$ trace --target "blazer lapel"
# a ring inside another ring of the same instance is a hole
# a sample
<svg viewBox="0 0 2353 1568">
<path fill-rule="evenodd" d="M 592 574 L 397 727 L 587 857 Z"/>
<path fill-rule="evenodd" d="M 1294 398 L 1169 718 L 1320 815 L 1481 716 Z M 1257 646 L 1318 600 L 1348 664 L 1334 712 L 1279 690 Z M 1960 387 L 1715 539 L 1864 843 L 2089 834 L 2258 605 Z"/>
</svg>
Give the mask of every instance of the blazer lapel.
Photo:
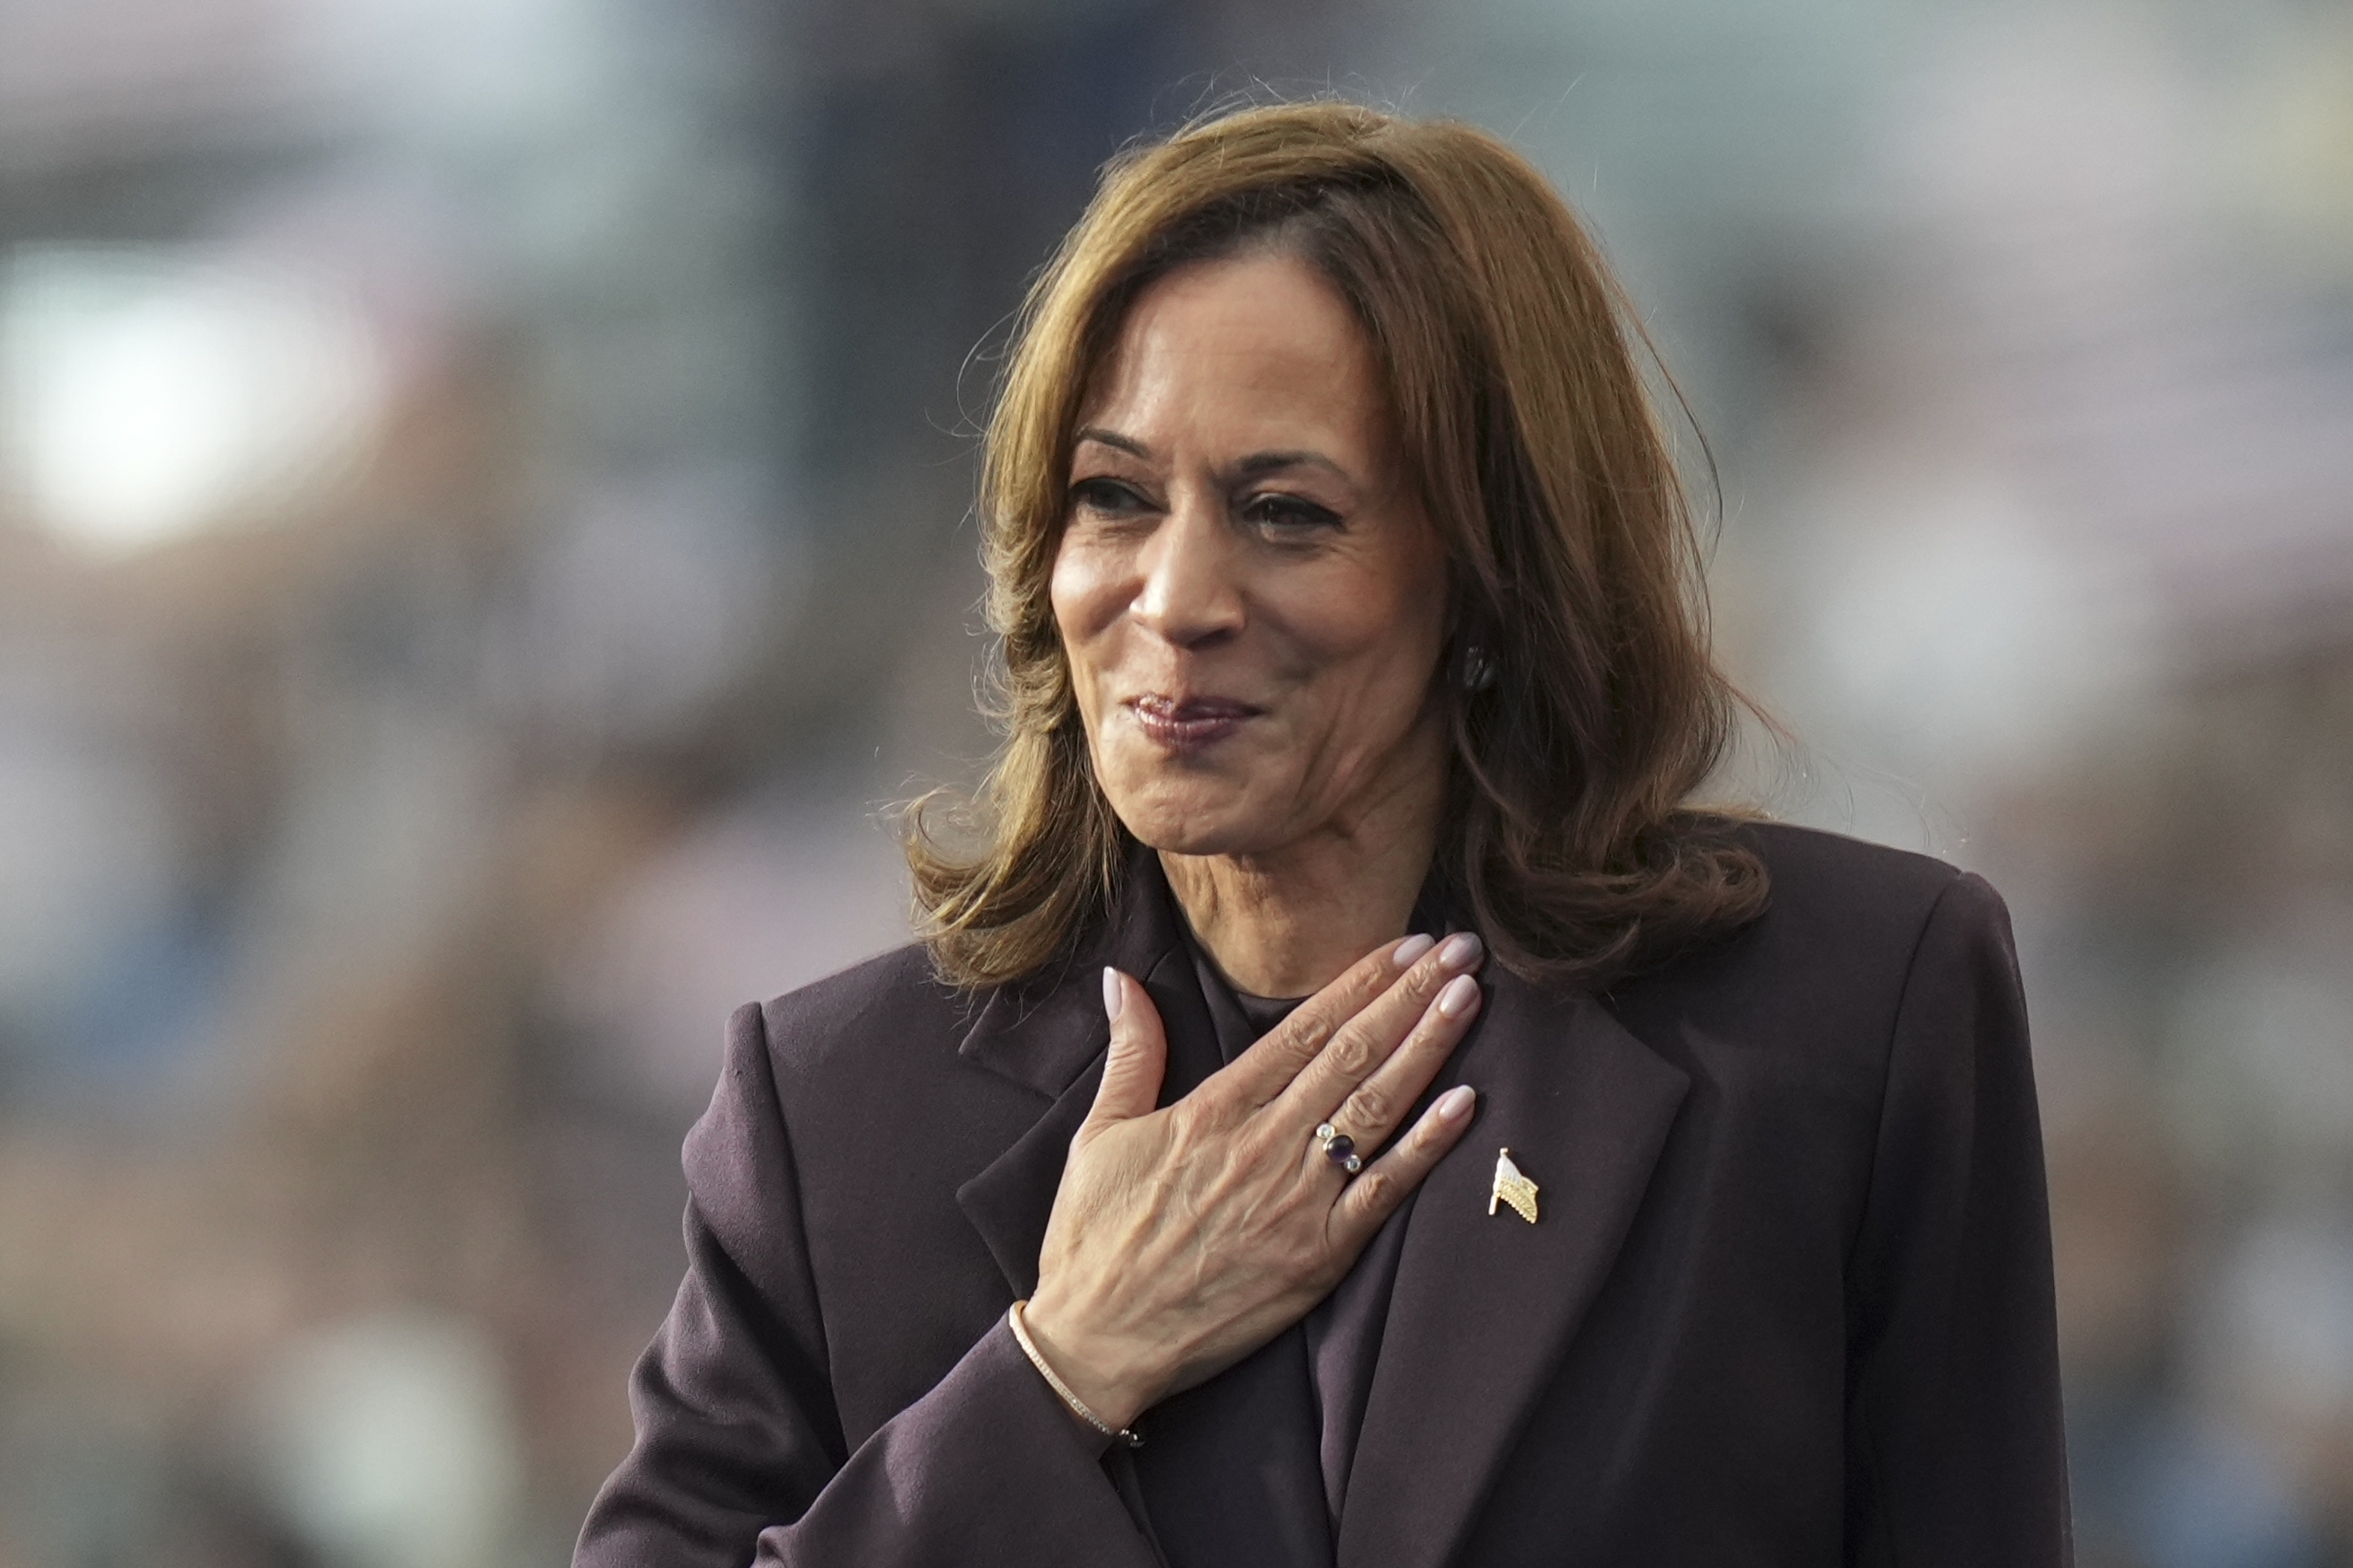
<svg viewBox="0 0 2353 1568">
<path fill-rule="evenodd" d="M 1163 1104 L 1172 1096 L 1178 1039 L 1208 1031 L 1202 1007 L 1157 858 L 1145 850 L 1129 861 L 1120 906 L 1107 925 L 1107 939 L 1084 947 L 1042 984 L 1000 987 L 989 994 L 959 1050 L 966 1060 L 1030 1088 L 1050 1102 L 1033 1124 L 997 1158 L 957 1190 L 956 1200 L 991 1253 L 1016 1297 L 1026 1298 L 1036 1289 L 1039 1251 L 1071 1142 L 1093 1101 L 1110 1035 L 1102 1008 L 1101 969 L 1107 963 L 1145 980 L 1166 1023 L 1172 1046 L 1170 1083 L 1164 1085 Z"/>
<path fill-rule="evenodd" d="M 1468 1135 L 1424 1182 L 1409 1225 L 1339 1530 L 1337 1558 L 1343 1568 L 1440 1568 L 1459 1547 L 1510 1446 L 1610 1270 L 1689 1082 L 1687 1075 L 1647 1048 L 1589 997 L 1543 992 L 1499 971 L 1491 978 L 1489 1006 L 1460 1058 L 1459 1079 L 1480 1090 L 1480 1112 Z M 1539 1185 L 1539 1221 L 1530 1226 L 1506 1207 L 1487 1213 L 1499 1146 Z"/>
</svg>

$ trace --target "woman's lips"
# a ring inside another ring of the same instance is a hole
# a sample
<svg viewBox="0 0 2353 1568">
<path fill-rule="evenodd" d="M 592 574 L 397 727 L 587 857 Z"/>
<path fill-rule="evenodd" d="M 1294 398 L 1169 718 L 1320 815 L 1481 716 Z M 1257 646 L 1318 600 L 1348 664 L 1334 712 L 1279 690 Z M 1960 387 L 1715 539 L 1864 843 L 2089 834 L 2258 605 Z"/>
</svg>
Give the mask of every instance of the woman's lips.
<svg viewBox="0 0 2353 1568">
<path fill-rule="evenodd" d="M 1211 697 L 1198 697 L 1177 700 L 1157 694 L 1130 699 L 1125 705 L 1147 736 L 1160 744 L 1180 751 L 1202 748 L 1232 735 L 1247 721 L 1262 713 L 1263 710 L 1243 702 Z"/>
</svg>

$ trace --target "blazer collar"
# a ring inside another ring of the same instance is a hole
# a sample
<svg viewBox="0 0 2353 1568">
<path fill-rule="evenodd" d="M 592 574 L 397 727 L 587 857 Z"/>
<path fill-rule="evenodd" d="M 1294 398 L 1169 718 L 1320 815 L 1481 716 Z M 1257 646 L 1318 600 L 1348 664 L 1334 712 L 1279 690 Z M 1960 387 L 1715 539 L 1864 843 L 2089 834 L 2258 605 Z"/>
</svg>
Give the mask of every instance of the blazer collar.
<svg viewBox="0 0 2353 1568">
<path fill-rule="evenodd" d="M 1035 1290 L 1040 1248 L 1071 1139 L 1092 1105 L 1109 1038 L 1099 976 L 1106 963 L 1143 980 L 1163 1015 L 1172 1047 L 1172 1068 L 1180 1037 L 1208 1037 L 1209 1026 L 1182 939 L 1176 908 L 1155 855 L 1139 847 L 1125 866 L 1121 895 L 1108 921 L 1047 974 L 1026 984 L 1000 986 L 988 995 L 959 1049 L 965 1060 L 1028 1087 L 1051 1101 L 1038 1120 L 997 1159 L 957 1189 L 956 1201 L 990 1251 L 1016 1297 L 1026 1298 Z M 1164 1104 L 1178 1086 L 1173 1075 L 1164 1088 Z"/>
<path fill-rule="evenodd" d="M 1488 1007 L 1459 1057 L 1454 1076 L 1481 1092 L 1474 1126 L 1424 1182 L 1410 1216 L 1340 1524 L 1336 1556 L 1343 1568 L 1440 1568 L 1460 1547 L 1508 1450 L 1609 1275 L 1689 1083 L 1688 1076 L 1636 1039 L 1589 995 L 1535 988 L 1498 969 L 1488 975 Z M 1503 1146 L 1539 1188 L 1540 1219 L 1531 1226 L 1507 1209 L 1487 1214 L 1496 1155 Z"/>
<path fill-rule="evenodd" d="M 1125 863 L 1117 899 L 1110 916 L 1039 977 L 991 991 L 959 1047 L 964 1058 L 1052 1098 L 1059 1098 L 1106 1047 L 1109 1031 L 1102 1011 L 1100 972 L 1106 964 L 1146 979 L 1171 952 L 1183 952 L 1178 918 L 1155 854 L 1137 845 Z"/>
</svg>

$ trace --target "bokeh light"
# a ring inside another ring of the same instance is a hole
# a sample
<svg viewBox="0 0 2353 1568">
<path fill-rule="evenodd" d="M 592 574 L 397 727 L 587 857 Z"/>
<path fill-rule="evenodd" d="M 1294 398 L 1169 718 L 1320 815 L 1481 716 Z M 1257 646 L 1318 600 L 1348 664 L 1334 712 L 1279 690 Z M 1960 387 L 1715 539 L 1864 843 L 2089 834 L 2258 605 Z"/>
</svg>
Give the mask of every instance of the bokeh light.
<svg viewBox="0 0 2353 1568">
<path fill-rule="evenodd" d="M 294 279 L 166 252 L 34 246 L 16 250 L 0 279 L 0 460 L 21 489 L 23 508 L 37 522 L 70 542 L 111 552 L 159 544 L 242 517 L 267 516 L 331 487 L 362 454 L 380 403 L 377 364 L 364 321 Z"/>
</svg>

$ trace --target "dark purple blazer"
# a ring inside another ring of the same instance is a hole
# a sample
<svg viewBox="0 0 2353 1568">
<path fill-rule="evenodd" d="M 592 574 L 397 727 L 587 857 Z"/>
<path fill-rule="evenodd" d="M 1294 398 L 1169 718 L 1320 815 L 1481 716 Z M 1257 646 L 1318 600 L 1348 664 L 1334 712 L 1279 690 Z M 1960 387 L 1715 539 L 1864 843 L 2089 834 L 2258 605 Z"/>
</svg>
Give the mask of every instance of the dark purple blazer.
<svg viewBox="0 0 2353 1568">
<path fill-rule="evenodd" d="M 1599 997 L 1485 973 L 1489 1002 L 1446 1075 L 1480 1089 L 1478 1118 L 1411 1208 L 1335 1541 L 1342 1568 L 1537 1565 L 2045 1568 L 2070 1559 L 2046 1200 L 2025 1024 L 2005 910 L 1987 884 L 1941 863 L 1804 829 L 1744 828 L 1772 873 L 1770 910 L 1738 933 Z M 734 1016 L 714 1103 L 686 1142 L 688 1274 L 670 1317 L 632 1377 L 637 1442 L 588 1516 L 576 1565 L 1154 1568 L 1159 1559 L 1127 1453 L 1086 1438 L 1003 1327 L 1008 1303 L 1030 1290 L 1067 1142 L 1092 1099 L 1106 1041 L 1097 967 L 1106 961 L 1145 979 L 1165 1008 L 1200 1005 L 1185 947 L 1162 900 L 1131 899 L 1067 967 L 1030 985 L 974 995 L 938 984 L 920 950 L 899 951 Z M 1500 1145 L 1542 1189 L 1539 1223 L 1487 1209 Z M 1324 1507 L 1311 1469 L 1299 1506 Z"/>
</svg>

